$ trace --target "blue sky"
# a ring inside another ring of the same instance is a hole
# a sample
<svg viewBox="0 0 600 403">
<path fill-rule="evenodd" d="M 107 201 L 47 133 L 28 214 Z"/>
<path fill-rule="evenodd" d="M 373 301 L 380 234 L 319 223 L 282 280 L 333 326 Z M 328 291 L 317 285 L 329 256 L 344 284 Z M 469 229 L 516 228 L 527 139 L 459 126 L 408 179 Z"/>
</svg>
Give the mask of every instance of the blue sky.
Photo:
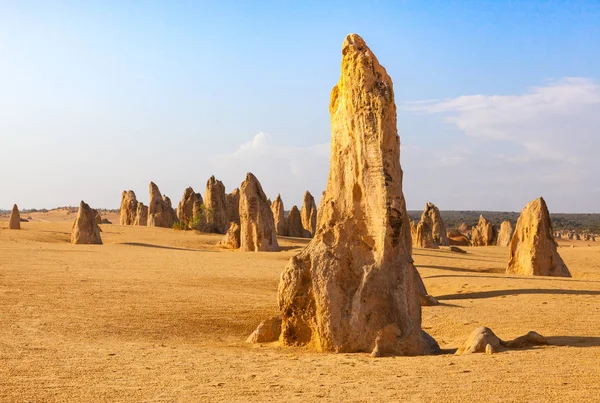
<svg viewBox="0 0 600 403">
<path fill-rule="evenodd" d="M 2 147 L 0 190 L 0 208 L 76 205 L 82 198 L 95 207 L 117 207 L 122 189 L 132 189 L 146 202 L 150 179 L 175 201 L 188 185 L 203 193 L 207 178 L 214 174 L 231 190 L 243 180 L 246 171 L 254 172 L 271 198 L 281 192 L 286 209 L 300 203 L 307 188 L 317 197 L 324 188 L 328 169 L 329 93 L 339 78 L 341 42 L 350 31 L 362 35 L 394 81 L 405 178 L 404 191 L 409 209 L 421 209 L 428 200 L 445 209 L 520 210 L 529 200 L 544 195 L 552 212 L 600 212 L 600 192 L 596 151 L 600 145 L 600 2 L 506 1 L 241 2 L 60 1 L 0 1 L 0 138 Z"/>
</svg>

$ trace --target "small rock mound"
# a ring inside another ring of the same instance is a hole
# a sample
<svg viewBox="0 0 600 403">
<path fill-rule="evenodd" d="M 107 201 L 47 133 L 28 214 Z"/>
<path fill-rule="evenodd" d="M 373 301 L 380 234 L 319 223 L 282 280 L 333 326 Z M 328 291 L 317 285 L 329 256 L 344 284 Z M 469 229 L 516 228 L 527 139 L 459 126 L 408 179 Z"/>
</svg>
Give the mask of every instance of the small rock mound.
<svg viewBox="0 0 600 403">
<path fill-rule="evenodd" d="M 558 253 L 553 233 L 549 211 L 543 198 L 539 198 L 527 204 L 520 214 L 510 246 L 510 253 L 509 262 L 506 272 L 508 274 L 571 277 L 569 270 Z"/>
<path fill-rule="evenodd" d="M 245 180 L 242 184 L 240 190 L 240 249 L 244 251 L 279 251 L 279 246 L 277 240 L 273 214 L 270 206 L 267 201 L 267 198 L 258 180 L 252 173 L 248 173 Z"/>
<path fill-rule="evenodd" d="M 17 205 L 15 204 L 14 204 L 10 215 L 9 222 L 9 229 L 18 230 L 22 229 L 21 228 L 20 222 L 21 222 L 19 210 Z"/>
<path fill-rule="evenodd" d="M 278 340 L 281 334 L 282 320 L 281 316 L 276 316 L 269 319 L 262 321 L 250 336 L 246 340 L 247 343 L 263 343 L 274 342 Z"/>
<path fill-rule="evenodd" d="M 81 201 L 77 215 L 72 227 L 71 242 L 73 244 L 102 244 L 102 240 L 100 234 L 100 229 L 95 219 L 95 211 L 91 208 L 83 201 Z"/>
<path fill-rule="evenodd" d="M 229 228 L 223 238 L 219 241 L 217 245 L 230 249 L 236 249 L 240 248 L 240 225 L 236 222 L 232 221 Z"/>
<path fill-rule="evenodd" d="M 457 230 L 451 230 L 447 232 L 447 236 L 449 245 L 460 246 L 470 246 L 470 242 L 467 236 Z"/>
<path fill-rule="evenodd" d="M 456 352 L 457 355 L 476 353 L 494 354 L 509 349 L 514 349 L 530 347 L 536 345 L 547 345 L 548 341 L 545 337 L 533 331 L 528 332 L 526 335 L 518 337 L 509 341 L 502 341 L 490 328 L 484 327 L 479 327 L 472 332 L 464 343 L 460 346 Z"/>
</svg>

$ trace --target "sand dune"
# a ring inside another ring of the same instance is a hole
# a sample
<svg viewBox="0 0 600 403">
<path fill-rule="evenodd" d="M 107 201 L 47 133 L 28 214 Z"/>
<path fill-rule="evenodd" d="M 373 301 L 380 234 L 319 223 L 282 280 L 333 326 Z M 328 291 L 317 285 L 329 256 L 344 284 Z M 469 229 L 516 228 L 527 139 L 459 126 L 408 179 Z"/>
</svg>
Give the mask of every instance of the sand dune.
<svg viewBox="0 0 600 403">
<path fill-rule="evenodd" d="M 442 250 L 415 249 L 414 258 L 429 292 L 440 300 L 441 306 L 423 307 L 423 327 L 437 339 L 446 355 L 419 357 L 371 358 L 368 354 L 320 354 L 297 348 L 282 348 L 276 345 L 251 346 L 243 342 L 261 320 L 277 313 L 276 295 L 279 276 L 287 260 L 309 241 L 280 237 L 281 253 L 248 253 L 221 250 L 214 245 L 221 236 L 148 227 L 102 225 L 104 246 L 69 244 L 73 213 L 32 213 L 32 222 L 22 224 L 22 231 L 9 231 L 4 220 L 0 225 L 0 401 L 313 401 L 593 401 L 600 395 L 600 246 L 582 241 L 559 240 L 559 251 L 574 278 L 517 277 L 504 275 L 509 249 L 498 247 L 466 248 L 467 255 Z M 490 355 L 455 356 L 451 354 L 476 326 L 489 326 L 505 340 L 535 330 L 548 337 L 553 345 Z M 118 223 L 118 216 L 107 219 Z"/>
</svg>

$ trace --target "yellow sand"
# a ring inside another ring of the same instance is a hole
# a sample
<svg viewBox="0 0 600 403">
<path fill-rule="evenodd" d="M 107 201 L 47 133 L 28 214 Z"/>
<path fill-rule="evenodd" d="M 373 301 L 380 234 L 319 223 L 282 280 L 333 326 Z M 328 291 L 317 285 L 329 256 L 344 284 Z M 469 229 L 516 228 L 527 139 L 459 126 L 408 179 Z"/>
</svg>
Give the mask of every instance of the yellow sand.
<svg viewBox="0 0 600 403">
<path fill-rule="evenodd" d="M 508 249 L 499 247 L 467 248 L 468 254 L 416 249 L 413 256 L 429 290 L 443 305 L 423 308 L 423 326 L 448 352 L 458 347 L 475 327 L 484 325 L 492 328 L 500 338 L 509 339 L 535 329 L 559 345 L 487 355 L 372 358 L 366 354 L 320 354 L 298 348 L 282 348 L 275 345 L 249 345 L 243 342 L 261 320 L 277 314 L 276 294 L 279 274 L 288 260 L 307 240 L 280 238 L 284 251 L 276 253 L 246 253 L 221 250 L 213 246 L 220 237 L 156 228 L 102 225 L 104 246 L 69 245 L 70 231 L 74 213 L 56 212 L 31 214 L 33 221 L 22 224 L 22 231 L 9 231 L 6 219 L 0 219 L 0 402 L 49 401 L 153 401 L 160 402 L 183 401 L 438 401 L 514 401 L 563 402 L 600 400 L 600 243 L 561 240 L 559 251 L 573 275 L 573 279 L 505 276 L 503 272 L 507 263 Z M 106 217 L 118 224 L 117 215 Z"/>
</svg>

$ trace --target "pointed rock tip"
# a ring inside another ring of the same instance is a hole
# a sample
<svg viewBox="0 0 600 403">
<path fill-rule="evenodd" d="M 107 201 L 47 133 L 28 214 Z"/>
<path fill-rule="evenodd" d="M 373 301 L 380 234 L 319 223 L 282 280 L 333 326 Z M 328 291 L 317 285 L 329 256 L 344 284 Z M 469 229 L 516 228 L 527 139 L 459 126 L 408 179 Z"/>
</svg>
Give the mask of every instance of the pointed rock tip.
<svg viewBox="0 0 600 403">
<path fill-rule="evenodd" d="M 345 54 L 348 50 L 353 50 L 357 52 L 361 52 L 369 48 L 368 47 L 362 37 L 357 34 L 351 33 L 346 36 L 343 43 L 342 48 L 342 53 Z"/>
</svg>

